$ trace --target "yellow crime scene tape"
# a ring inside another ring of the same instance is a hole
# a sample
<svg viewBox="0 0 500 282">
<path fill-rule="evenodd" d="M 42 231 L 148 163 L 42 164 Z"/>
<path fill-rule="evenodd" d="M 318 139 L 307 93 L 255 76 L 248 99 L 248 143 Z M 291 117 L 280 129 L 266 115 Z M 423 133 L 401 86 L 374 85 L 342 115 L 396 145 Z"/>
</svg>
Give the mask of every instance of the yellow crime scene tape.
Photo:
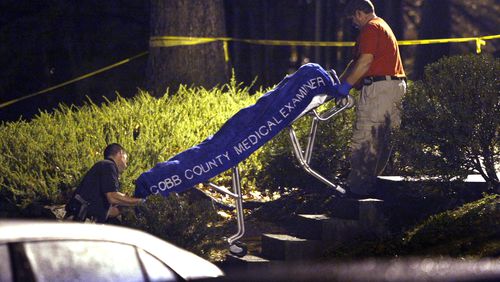
<svg viewBox="0 0 500 282">
<path fill-rule="evenodd" d="M 281 40 L 242 39 L 226 37 L 197 37 L 175 36 L 155 36 L 150 38 L 150 47 L 169 47 L 204 44 L 215 42 L 222 42 L 224 51 L 225 61 L 229 61 L 228 42 L 240 42 L 250 44 L 273 46 L 303 46 L 326 47 L 347 47 L 354 46 L 355 42 L 327 41 L 303 41 Z M 150 52 L 146 51 L 136 55 L 92 72 L 70 80 L 20 98 L 14 99 L 0 104 L 0 109 L 29 98 L 40 95 L 76 82 L 96 75 L 124 64 L 148 54 Z M 456 38 L 434 39 L 412 40 L 402 40 L 397 43 L 402 46 L 451 43 L 476 42 L 476 52 L 479 54 L 482 50 L 482 46 L 486 45 L 486 40 L 500 39 L 500 34 L 494 35 L 478 37 Z"/>
<path fill-rule="evenodd" d="M 345 47 L 354 46 L 356 42 L 326 41 L 303 41 L 281 40 L 270 40 L 248 39 L 241 39 L 225 37 L 196 37 L 174 36 L 155 36 L 150 38 L 150 47 L 168 47 L 186 45 L 192 45 L 209 43 L 219 41 L 223 41 L 225 51 L 228 42 L 240 42 L 252 44 L 274 46 L 307 46 L 330 47 Z M 481 54 L 481 46 L 486 45 L 486 40 L 499 39 L 500 37 L 500 33 L 499 35 L 495 35 L 479 37 L 457 38 L 432 39 L 416 40 L 402 40 L 398 41 L 398 45 L 422 45 L 431 44 L 454 43 L 459 43 L 475 41 L 476 43 L 476 52 Z"/>
<path fill-rule="evenodd" d="M 96 75 L 127 63 L 133 60 L 144 56 L 148 54 L 148 52 L 143 52 L 141 53 L 113 64 L 97 70 L 70 80 L 53 86 L 37 92 L 15 99 L 5 102 L 0 104 L 0 109 L 21 101 L 26 99 L 34 97 L 51 91 L 62 87 L 76 82 Z"/>
</svg>

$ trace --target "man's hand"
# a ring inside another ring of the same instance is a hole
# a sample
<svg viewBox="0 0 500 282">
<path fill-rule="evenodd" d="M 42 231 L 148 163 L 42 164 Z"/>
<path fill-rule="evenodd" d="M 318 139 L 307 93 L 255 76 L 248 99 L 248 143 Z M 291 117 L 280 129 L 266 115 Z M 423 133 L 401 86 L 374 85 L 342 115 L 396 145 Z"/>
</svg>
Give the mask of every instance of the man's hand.
<svg viewBox="0 0 500 282">
<path fill-rule="evenodd" d="M 138 198 L 134 197 L 130 197 L 120 192 L 107 192 L 106 195 L 108 202 L 113 205 L 126 206 L 138 206 L 140 203 L 145 201 L 145 199 Z"/>
<path fill-rule="evenodd" d="M 352 85 L 345 81 L 346 82 L 343 82 L 334 86 L 334 91 L 333 96 L 338 99 L 346 98 L 348 95 L 352 87 Z"/>
<path fill-rule="evenodd" d="M 119 207 L 115 205 L 111 205 L 108 210 L 108 215 L 106 215 L 110 218 L 114 218 L 121 214 Z"/>
<path fill-rule="evenodd" d="M 137 206 L 141 207 L 145 206 L 146 202 L 146 198 L 142 198 L 142 200 L 141 198 L 137 204 Z"/>
<path fill-rule="evenodd" d="M 146 202 L 147 202 L 146 198 L 141 198 L 140 201 L 137 202 L 137 204 L 134 208 L 134 210 L 137 216 L 142 216 L 147 211 Z"/>
</svg>

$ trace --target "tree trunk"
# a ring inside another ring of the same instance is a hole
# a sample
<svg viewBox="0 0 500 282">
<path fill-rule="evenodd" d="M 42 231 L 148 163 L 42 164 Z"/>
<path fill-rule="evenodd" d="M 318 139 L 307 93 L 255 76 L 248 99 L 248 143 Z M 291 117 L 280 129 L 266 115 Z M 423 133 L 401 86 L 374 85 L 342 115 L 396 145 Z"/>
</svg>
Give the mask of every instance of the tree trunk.
<svg viewBox="0 0 500 282">
<path fill-rule="evenodd" d="M 150 51 L 146 73 L 148 82 L 148 87 L 151 94 L 158 97 L 163 96 L 169 87 L 169 94 L 174 94 L 180 84 L 192 86 L 202 86 L 208 88 L 227 82 L 228 70 L 224 55 L 223 42 L 213 42 L 204 44 L 172 47 L 150 47 Z M 151 36 L 179 36 L 202 37 L 224 37 L 226 31 L 225 24 L 223 0 L 151 0 Z"/>
<path fill-rule="evenodd" d="M 419 29 L 419 39 L 429 39 L 446 38 L 450 37 L 451 32 L 450 9 L 450 0 L 441 0 L 439 1 L 424 1 L 422 9 L 422 18 Z M 416 79 L 420 79 L 423 77 L 424 69 L 427 64 L 435 62 L 444 56 L 449 55 L 450 49 L 450 44 L 433 44 L 429 45 L 419 45 L 417 48 L 414 75 Z"/>
<path fill-rule="evenodd" d="M 304 1 L 274 0 L 232 0 L 226 2 L 226 10 L 228 14 L 228 35 L 235 38 L 282 40 L 300 40 L 301 28 L 302 28 L 301 15 L 306 5 Z M 287 46 L 269 46 L 236 42 L 231 45 L 232 53 L 232 63 L 238 80 L 248 85 L 256 79 L 256 85 L 267 87 L 272 86 L 281 81 L 287 72 L 295 72 L 299 65 L 294 61 L 290 61 L 292 50 L 296 55 L 299 48 Z"/>
</svg>

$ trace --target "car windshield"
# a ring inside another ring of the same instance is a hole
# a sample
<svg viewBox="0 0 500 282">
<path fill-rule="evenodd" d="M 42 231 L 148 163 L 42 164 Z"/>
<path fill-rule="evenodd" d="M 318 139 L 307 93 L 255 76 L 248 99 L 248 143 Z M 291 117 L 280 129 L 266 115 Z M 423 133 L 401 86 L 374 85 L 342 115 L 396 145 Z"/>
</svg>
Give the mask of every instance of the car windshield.
<svg viewBox="0 0 500 282">
<path fill-rule="evenodd" d="M 141 250 L 139 259 L 137 250 L 134 246 L 112 242 L 100 241 L 45 241 L 43 242 L 32 242 L 23 244 L 25 253 L 36 281 L 158 281 L 176 281 L 176 277 L 174 273 L 161 262 L 147 253 Z"/>
</svg>

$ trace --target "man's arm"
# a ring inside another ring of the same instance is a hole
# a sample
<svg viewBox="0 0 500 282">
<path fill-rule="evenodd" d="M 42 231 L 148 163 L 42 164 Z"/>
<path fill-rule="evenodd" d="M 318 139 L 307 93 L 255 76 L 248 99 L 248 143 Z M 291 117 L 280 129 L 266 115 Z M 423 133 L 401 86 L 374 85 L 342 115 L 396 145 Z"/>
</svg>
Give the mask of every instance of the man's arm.
<svg viewBox="0 0 500 282">
<path fill-rule="evenodd" d="M 130 206 L 136 206 L 142 203 L 144 200 L 140 198 L 136 198 L 127 196 L 125 194 L 118 192 L 107 192 L 106 195 L 108 201 L 111 205 Z"/>
<path fill-rule="evenodd" d="M 359 81 L 369 69 L 373 61 L 373 54 L 361 54 L 357 60 L 351 61 L 342 75 L 341 74 L 340 80 L 343 82 L 347 82 L 352 85 Z"/>
<path fill-rule="evenodd" d="M 373 61 L 373 54 L 362 54 L 355 60 L 350 62 L 340 77 L 341 84 L 336 86 L 337 90 L 338 96 L 342 97 L 346 97 L 349 93 L 349 92 L 353 85 L 359 81 L 369 69 Z"/>
</svg>

